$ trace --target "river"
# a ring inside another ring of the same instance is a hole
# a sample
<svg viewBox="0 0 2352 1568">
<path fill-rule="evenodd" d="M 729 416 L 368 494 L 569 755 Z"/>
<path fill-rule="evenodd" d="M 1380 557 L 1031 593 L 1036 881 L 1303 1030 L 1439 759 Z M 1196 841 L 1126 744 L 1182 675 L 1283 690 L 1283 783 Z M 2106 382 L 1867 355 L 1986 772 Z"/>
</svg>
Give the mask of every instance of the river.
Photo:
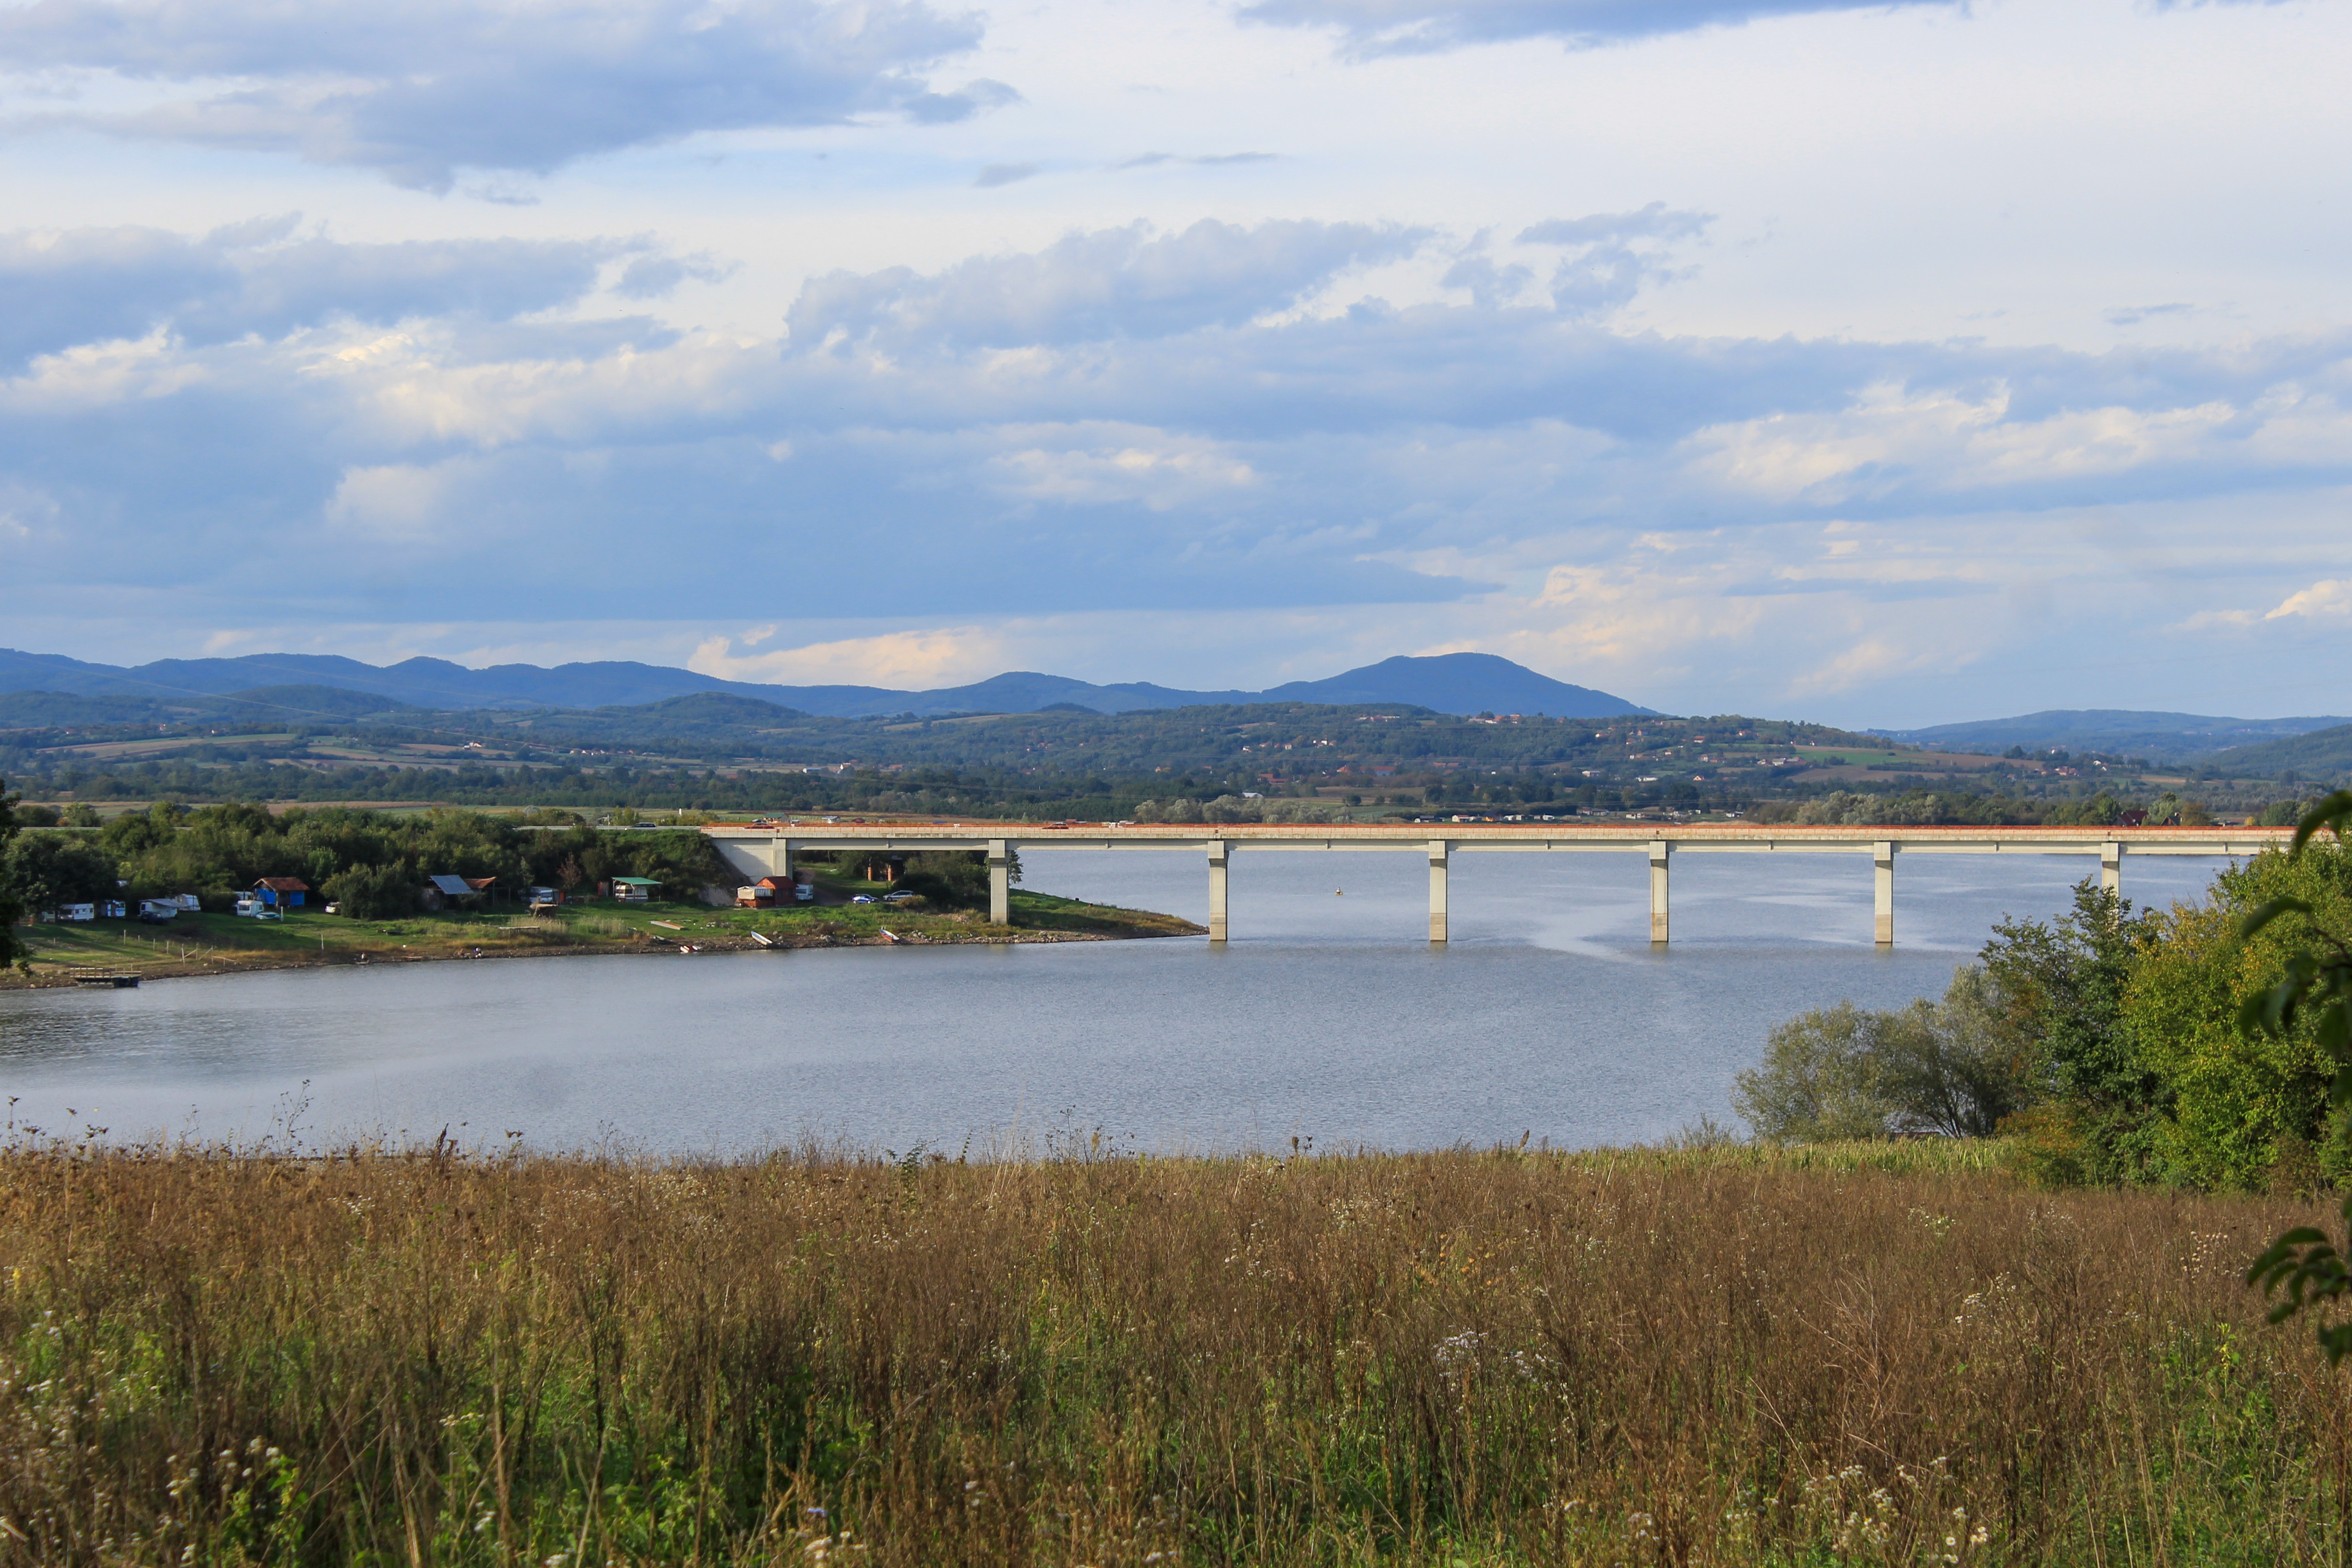
<svg viewBox="0 0 2352 1568">
<path fill-rule="evenodd" d="M 1148 1152 L 1313 1145 L 1415 1148 L 1536 1139 L 1571 1147 L 1652 1139 L 1728 1111 L 1733 1074 L 1756 1063 L 1776 1022 L 1843 998 L 1882 1008 L 1939 990 L 2004 914 L 2050 916 L 2096 862 L 2074 857 L 1911 855 L 1897 862 L 1895 948 L 1871 945 L 1871 864 L 1864 855 L 1678 855 L 1674 862 L 1674 946 L 1647 945 L 1647 862 L 1636 854 L 1459 854 L 1453 860 L 1450 946 L 1425 945 L 1425 862 L 1414 854 L 1240 852 L 1232 862 L 1233 940 L 1220 952 L 1200 938 L 997 947 L 865 948 L 688 957 L 611 956 L 287 971 L 152 983 L 141 988 L 0 995 L 0 1074 L 16 1122 L 51 1133 L 331 1140 L 372 1135 L 496 1145 L 516 1132 L 534 1148 L 599 1146 L 677 1154 L 737 1153 L 814 1138 L 890 1151 L 1041 1148 L 1075 1140 Z M 1057 894 L 1206 918 L 1206 874 L 1194 855 L 1041 851 L 1024 857 L 1031 883 Z M 2126 861 L 2126 891 L 2139 903 L 2197 896 L 2221 861 Z"/>
</svg>

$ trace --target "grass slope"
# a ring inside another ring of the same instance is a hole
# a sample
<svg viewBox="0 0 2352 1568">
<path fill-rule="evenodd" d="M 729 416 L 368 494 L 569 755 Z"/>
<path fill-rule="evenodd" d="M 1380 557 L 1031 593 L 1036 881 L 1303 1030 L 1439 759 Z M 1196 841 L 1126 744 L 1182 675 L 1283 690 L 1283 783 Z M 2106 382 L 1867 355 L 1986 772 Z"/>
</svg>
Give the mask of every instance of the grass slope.
<svg viewBox="0 0 2352 1568">
<path fill-rule="evenodd" d="M 142 1563 L 1609 1564 L 2341 1563 L 2352 1512 L 2347 1391 L 2300 1330 L 2271 1329 L 2237 1274 L 2262 1239 L 2313 1210 L 2287 1202 L 2025 1190 L 1971 1151 L 1482 1153 L 1277 1158 L 1138 1158 L 1085 1138 L 998 1164 L 796 1154 L 730 1163 L 358 1150 L 107 1150 L 28 1135 L 0 1156 L 0 1526 L 13 1561 Z"/>
</svg>

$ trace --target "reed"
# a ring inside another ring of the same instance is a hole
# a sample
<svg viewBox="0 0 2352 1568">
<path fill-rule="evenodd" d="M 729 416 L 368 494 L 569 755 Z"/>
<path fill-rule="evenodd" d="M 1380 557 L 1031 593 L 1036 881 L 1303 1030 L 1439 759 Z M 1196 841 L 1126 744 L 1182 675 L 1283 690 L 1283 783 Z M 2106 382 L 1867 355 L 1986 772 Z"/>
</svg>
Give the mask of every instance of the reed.
<svg viewBox="0 0 2352 1568">
<path fill-rule="evenodd" d="M 733 1162 L 354 1148 L 331 1156 L 249 1150 L 23 1146 L 0 1155 L 0 1557 L 29 1563 L 2342 1563 L 2352 1525 L 2346 1389 L 2298 1331 L 2268 1329 L 2237 1274 L 2263 1240 L 2305 1212 L 2284 1201 L 2028 1189 L 1952 1145 L 1779 1152 L 1706 1142 L 1668 1150 L 1206 1158 L 1116 1157 L 1084 1141 L 1041 1159 L 890 1161 L 814 1149 Z"/>
</svg>

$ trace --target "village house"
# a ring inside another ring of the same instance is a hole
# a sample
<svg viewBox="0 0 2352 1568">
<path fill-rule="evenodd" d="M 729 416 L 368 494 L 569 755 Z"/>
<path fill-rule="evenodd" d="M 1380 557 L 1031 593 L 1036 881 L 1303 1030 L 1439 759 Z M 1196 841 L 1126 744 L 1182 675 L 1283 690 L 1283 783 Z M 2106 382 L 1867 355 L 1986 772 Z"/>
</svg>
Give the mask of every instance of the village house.
<svg viewBox="0 0 2352 1568">
<path fill-rule="evenodd" d="M 468 906 L 485 897 L 495 879 L 467 879 L 453 875 L 434 875 L 428 877 L 426 885 L 420 893 L 421 906 L 429 911 Z"/>
</svg>

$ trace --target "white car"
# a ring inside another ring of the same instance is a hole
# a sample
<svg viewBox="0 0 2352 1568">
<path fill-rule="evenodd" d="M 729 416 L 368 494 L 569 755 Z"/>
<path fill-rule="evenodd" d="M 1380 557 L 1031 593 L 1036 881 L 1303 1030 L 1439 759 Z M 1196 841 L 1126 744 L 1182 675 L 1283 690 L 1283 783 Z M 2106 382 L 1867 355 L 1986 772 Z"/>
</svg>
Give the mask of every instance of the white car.
<svg viewBox="0 0 2352 1568">
<path fill-rule="evenodd" d="M 851 903 L 857 904 L 874 904 L 877 901 L 874 896 L 866 894 L 857 894 L 852 898 Z"/>
</svg>

